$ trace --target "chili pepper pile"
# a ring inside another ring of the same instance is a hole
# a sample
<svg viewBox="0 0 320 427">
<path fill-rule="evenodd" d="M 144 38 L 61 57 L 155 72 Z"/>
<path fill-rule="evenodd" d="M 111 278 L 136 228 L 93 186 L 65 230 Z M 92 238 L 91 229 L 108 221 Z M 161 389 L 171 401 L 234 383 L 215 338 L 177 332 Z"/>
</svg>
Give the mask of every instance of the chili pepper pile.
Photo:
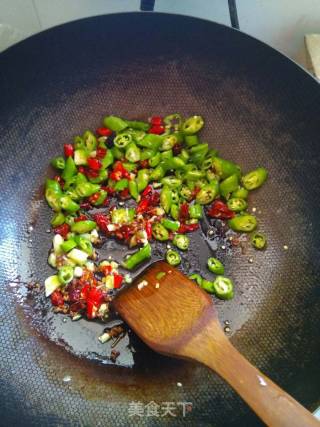
<svg viewBox="0 0 320 427">
<path fill-rule="evenodd" d="M 95 246 L 101 242 L 101 238 L 116 238 L 131 247 L 139 247 L 137 251 L 122 262 L 122 267 L 130 271 L 139 264 L 152 256 L 150 241 L 154 239 L 161 241 L 171 240 L 176 249 L 168 249 L 165 259 L 172 265 L 179 265 L 182 253 L 188 249 L 189 239 L 186 233 L 197 231 L 205 205 L 207 217 L 228 221 L 229 228 L 238 232 L 252 232 L 257 226 L 256 217 L 246 211 L 249 192 L 261 186 L 267 178 L 267 171 L 261 167 L 243 176 L 240 167 L 231 161 L 219 157 L 218 152 L 200 140 L 199 132 L 205 124 L 202 116 L 193 116 L 185 120 L 178 113 L 164 117 L 152 116 L 148 122 L 127 120 L 114 116 L 108 116 L 103 119 L 103 125 L 94 132 L 87 130 L 80 136 L 76 136 L 73 143 L 64 144 L 64 156 L 59 156 L 50 161 L 56 172 L 54 179 L 47 179 L 45 187 L 45 199 L 55 213 L 51 221 L 51 225 L 55 234 L 48 261 L 58 272 L 47 278 L 45 283 L 46 295 L 51 297 L 55 310 L 70 314 L 74 320 L 84 315 L 90 319 L 107 317 L 109 304 L 113 296 L 113 290 L 122 287 L 125 278 L 118 272 L 118 264 L 111 261 L 95 262 L 96 257 Z M 218 260 L 211 258 L 209 269 L 218 276 L 213 283 L 198 277 L 194 278 L 204 289 L 228 300 L 233 294 L 232 282 L 223 276 L 224 268 Z M 252 245 L 262 250 L 266 244 L 264 235 L 260 232 L 251 238 Z"/>
</svg>

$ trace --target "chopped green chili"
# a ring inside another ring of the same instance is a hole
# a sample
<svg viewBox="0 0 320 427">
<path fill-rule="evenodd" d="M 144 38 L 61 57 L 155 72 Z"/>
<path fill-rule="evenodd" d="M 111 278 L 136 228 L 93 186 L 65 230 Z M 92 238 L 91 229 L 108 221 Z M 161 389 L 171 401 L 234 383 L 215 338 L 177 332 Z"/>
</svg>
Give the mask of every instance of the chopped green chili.
<svg viewBox="0 0 320 427">
<path fill-rule="evenodd" d="M 178 252 L 171 249 L 170 249 L 166 252 L 166 256 L 165 256 L 167 263 L 173 266 L 179 265 L 181 262 L 181 258 Z"/>
<path fill-rule="evenodd" d="M 66 284 L 70 282 L 73 278 L 74 274 L 73 272 L 73 268 L 70 266 L 62 266 L 58 271 L 58 276 L 59 280 L 62 284 Z"/>
<path fill-rule="evenodd" d="M 227 201 L 227 205 L 229 209 L 235 212 L 240 212 L 246 209 L 248 204 L 247 204 L 246 200 L 240 198 L 232 197 Z"/>
<path fill-rule="evenodd" d="M 163 218 L 161 221 L 161 224 L 167 229 L 172 231 L 176 231 L 178 230 L 180 226 L 180 222 L 178 221 L 173 221 L 167 218 Z"/>
<path fill-rule="evenodd" d="M 173 241 L 172 243 L 180 249 L 183 250 L 187 250 L 189 246 L 190 242 L 189 238 L 186 235 L 182 234 L 176 234 L 173 239 Z"/>
<path fill-rule="evenodd" d="M 122 262 L 122 266 L 126 269 L 131 270 L 141 263 L 147 259 L 151 258 L 151 247 L 149 243 L 130 256 Z"/>
<path fill-rule="evenodd" d="M 207 262 L 208 267 L 210 271 L 218 275 L 223 275 L 224 273 L 224 267 L 222 263 L 217 258 L 211 257 L 210 257 Z"/>
<path fill-rule="evenodd" d="M 226 277 L 222 276 L 217 276 L 213 283 L 213 287 L 215 295 L 219 298 L 225 300 L 229 300 L 233 298 L 234 294 L 234 286 L 232 280 Z"/>
<path fill-rule="evenodd" d="M 189 118 L 183 123 L 182 128 L 183 132 L 187 135 L 192 135 L 196 133 L 203 127 L 204 123 L 204 121 L 202 117 L 200 116 L 193 116 Z"/>
<path fill-rule="evenodd" d="M 268 174 L 267 170 L 265 168 L 261 167 L 260 167 L 242 177 L 242 182 L 244 187 L 248 190 L 252 190 L 260 187 L 266 181 Z"/>
<path fill-rule="evenodd" d="M 256 218 L 252 215 L 246 214 L 242 215 L 238 215 L 228 221 L 228 224 L 232 230 L 240 232 L 250 232 L 254 230 L 257 226 L 257 222 Z"/>
<path fill-rule="evenodd" d="M 71 231 L 76 233 L 81 234 L 89 232 L 96 228 L 97 226 L 96 222 L 91 220 L 84 220 L 82 221 L 74 222 L 71 226 Z"/>
<path fill-rule="evenodd" d="M 160 241 L 164 241 L 168 240 L 169 236 L 169 233 L 167 229 L 160 223 L 154 223 L 152 227 L 152 234 L 155 239 Z"/>
<path fill-rule="evenodd" d="M 65 160 L 62 156 L 58 156 L 51 160 L 51 165 L 55 168 L 61 170 L 63 170 L 65 167 Z"/>
<path fill-rule="evenodd" d="M 263 233 L 257 232 L 251 236 L 250 240 L 253 247 L 260 250 L 265 249 L 267 242 L 266 236 Z"/>
<path fill-rule="evenodd" d="M 201 287 L 203 279 L 201 275 L 196 273 L 192 273 L 194 274 L 188 275 L 189 279 L 193 280 Z"/>
</svg>

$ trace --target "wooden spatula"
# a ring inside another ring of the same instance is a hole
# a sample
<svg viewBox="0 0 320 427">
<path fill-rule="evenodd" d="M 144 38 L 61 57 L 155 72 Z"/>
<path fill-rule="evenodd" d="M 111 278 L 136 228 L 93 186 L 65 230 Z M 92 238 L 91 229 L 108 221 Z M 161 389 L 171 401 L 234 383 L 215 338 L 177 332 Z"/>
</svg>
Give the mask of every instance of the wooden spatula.
<svg viewBox="0 0 320 427">
<path fill-rule="evenodd" d="M 282 426 L 295 427 L 320 426 L 319 422 L 302 406 L 246 360 L 232 345 L 225 335 L 220 326 L 211 298 L 194 283 L 177 270 L 164 262 L 157 262 L 148 269 L 127 289 L 119 293 L 114 302 L 115 309 L 142 340 L 154 350 L 166 355 L 181 358 L 195 360 L 204 364 L 224 378 L 268 426 Z"/>
</svg>

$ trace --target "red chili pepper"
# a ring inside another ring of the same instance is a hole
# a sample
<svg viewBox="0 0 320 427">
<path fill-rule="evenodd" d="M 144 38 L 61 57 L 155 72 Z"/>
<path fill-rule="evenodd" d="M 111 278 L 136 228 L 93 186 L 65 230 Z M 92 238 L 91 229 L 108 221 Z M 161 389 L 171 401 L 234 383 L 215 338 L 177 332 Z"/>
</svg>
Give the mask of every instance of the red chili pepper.
<svg viewBox="0 0 320 427">
<path fill-rule="evenodd" d="M 86 168 L 83 166 L 79 166 L 78 168 L 78 172 L 84 174 L 86 174 Z"/>
<path fill-rule="evenodd" d="M 208 212 L 208 216 L 213 217 L 211 218 L 225 219 L 229 219 L 234 218 L 235 214 L 232 210 L 231 211 L 225 203 L 220 200 L 215 200 L 212 204 Z"/>
<path fill-rule="evenodd" d="M 113 166 L 113 170 L 116 172 L 122 172 L 126 169 L 123 166 L 122 162 L 118 160 L 118 161 L 115 162 Z"/>
<path fill-rule="evenodd" d="M 86 201 L 87 202 L 83 202 L 80 204 L 80 208 L 84 210 L 88 210 L 92 208 L 90 207 L 92 207 L 90 203 Z"/>
<path fill-rule="evenodd" d="M 88 301 L 92 301 L 95 305 L 99 306 L 103 301 L 104 300 L 104 296 L 101 290 L 95 287 L 91 287 L 91 288 L 88 294 L 87 299 Z"/>
<path fill-rule="evenodd" d="M 194 199 L 199 191 L 200 191 L 200 188 L 199 187 L 195 187 L 192 191 L 192 199 Z"/>
<path fill-rule="evenodd" d="M 106 215 L 105 215 L 101 213 L 98 213 L 93 215 L 93 218 L 97 224 L 100 229 L 105 232 L 108 233 L 108 230 L 107 225 L 109 224 L 109 220 Z"/>
<path fill-rule="evenodd" d="M 148 220 L 145 224 L 145 230 L 147 235 L 147 239 L 150 240 L 152 237 L 152 223 L 149 221 Z"/>
<path fill-rule="evenodd" d="M 102 166 L 101 162 L 99 162 L 101 161 L 95 158 L 88 158 L 87 162 L 89 167 L 90 168 L 96 171 L 100 170 Z"/>
<path fill-rule="evenodd" d="M 110 136 L 112 134 L 112 130 L 111 130 L 108 128 L 104 127 L 101 127 L 96 130 L 96 134 L 100 136 Z"/>
<path fill-rule="evenodd" d="M 54 180 L 58 182 L 59 183 L 61 188 L 65 187 L 64 186 L 64 181 L 61 176 L 57 175 L 55 177 L 54 175 Z"/>
<path fill-rule="evenodd" d="M 85 284 L 82 288 L 80 294 L 81 299 L 86 300 L 87 300 L 89 292 L 90 292 L 91 286 L 89 284 Z"/>
<path fill-rule="evenodd" d="M 197 223 L 193 224 L 181 224 L 177 232 L 183 234 L 188 232 L 192 232 L 198 229 L 199 228 L 199 224 Z"/>
<path fill-rule="evenodd" d="M 176 143 L 173 147 L 172 149 L 174 157 L 175 156 L 177 156 L 181 153 L 182 149 L 182 144 L 180 143 Z"/>
<path fill-rule="evenodd" d="M 152 207 L 158 206 L 160 201 L 160 197 L 159 193 L 155 192 L 151 195 L 151 196 L 149 200 L 149 202 L 150 206 L 154 206 Z"/>
<path fill-rule="evenodd" d="M 118 171 L 117 172 L 113 171 L 114 172 L 111 172 L 109 176 L 111 180 L 115 181 L 119 181 L 122 177 L 122 172 Z"/>
<path fill-rule="evenodd" d="M 158 126 L 163 124 L 163 120 L 161 116 L 154 116 L 150 118 L 150 123 L 154 126 Z"/>
<path fill-rule="evenodd" d="M 107 198 L 103 201 L 102 206 L 104 206 L 105 207 L 109 205 L 110 201 L 111 200 Z"/>
<path fill-rule="evenodd" d="M 88 198 L 89 203 L 93 204 L 99 199 L 100 195 L 100 193 L 98 192 L 96 193 L 95 193 L 89 197 Z"/>
<path fill-rule="evenodd" d="M 83 214 L 79 215 L 76 219 L 75 217 L 74 222 L 77 222 L 87 220 L 88 218 L 86 215 Z"/>
<path fill-rule="evenodd" d="M 74 149 L 73 144 L 64 144 L 64 153 L 66 157 L 73 156 L 74 153 Z"/>
<path fill-rule="evenodd" d="M 146 199 L 144 199 L 140 201 L 136 209 L 136 212 L 137 214 L 142 213 L 147 209 L 149 205 L 149 201 Z"/>
<path fill-rule="evenodd" d="M 61 291 L 57 290 L 51 294 L 51 301 L 52 305 L 56 306 L 60 306 L 64 304 L 64 299 L 62 294 Z"/>
<path fill-rule="evenodd" d="M 53 230 L 55 234 L 59 234 L 64 238 L 66 238 L 67 235 L 70 231 L 70 226 L 68 224 L 64 223 L 64 224 L 58 226 L 53 229 Z"/>
<path fill-rule="evenodd" d="M 123 189 L 123 190 L 119 192 L 119 195 L 120 199 L 124 200 L 130 197 L 129 194 L 129 190 L 130 189 L 127 188 Z"/>
<path fill-rule="evenodd" d="M 101 186 L 101 189 L 105 189 L 108 193 L 108 194 L 113 195 L 116 191 L 115 192 L 114 188 L 108 186 L 103 188 Z"/>
<path fill-rule="evenodd" d="M 103 273 L 106 276 L 110 274 L 112 270 L 112 269 L 111 265 L 107 265 L 105 266 L 101 266 L 100 269 Z"/>
<path fill-rule="evenodd" d="M 161 125 L 154 125 L 149 129 L 148 133 L 154 134 L 158 134 L 159 135 L 164 133 L 165 129 L 165 127 Z"/>
<path fill-rule="evenodd" d="M 123 276 L 119 274 L 116 273 L 113 275 L 114 279 L 114 287 L 115 289 L 119 289 L 121 286 L 123 280 Z"/>
<path fill-rule="evenodd" d="M 98 159 L 102 159 L 106 156 L 107 152 L 108 151 L 104 148 L 100 147 L 98 147 L 96 151 L 96 158 Z"/>
<path fill-rule="evenodd" d="M 139 165 L 141 168 L 142 169 L 149 168 L 149 160 L 147 159 L 143 160 L 142 159 L 139 163 Z"/>
<path fill-rule="evenodd" d="M 86 314 L 88 319 L 92 319 L 96 318 L 98 310 L 98 306 L 94 304 L 94 302 L 90 300 L 87 301 Z"/>
<path fill-rule="evenodd" d="M 180 221 L 184 221 L 189 218 L 189 207 L 188 203 L 184 203 L 180 205 L 179 218 Z"/>
<path fill-rule="evenodd" d="M 153 189 L 151 185 L 150 184 L 143 190 L 142 195 L 142 197 L 145 197 L 149 195 L 153 192 Z"/>
</svg>

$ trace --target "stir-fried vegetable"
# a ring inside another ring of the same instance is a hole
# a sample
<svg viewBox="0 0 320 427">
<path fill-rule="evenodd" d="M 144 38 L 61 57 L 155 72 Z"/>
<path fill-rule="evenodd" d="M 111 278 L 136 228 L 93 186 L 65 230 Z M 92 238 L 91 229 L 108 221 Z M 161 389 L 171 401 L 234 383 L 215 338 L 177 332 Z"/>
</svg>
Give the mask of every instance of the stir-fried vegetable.
<svg viewBox="0 0 320 427">
<path fill-rule="evenodd" d="M 74 142 L 64 144 L 64 156 L 57 156 L 50 161 L 56 174 L 53 179 L 47 179 L 45 186 L 45 199 L 54 213 L 51 223 L 55 235 L 48 259 L 49 265 L 56 269 L 56 273 L 48 278 L 45 283 L 46 295 L 51 297 L 55 310 L 70 314 L 73 319 L 81 317 L 105 319 L 108 314 L 109 304 L 113 297 L 111 291 L 122 286 L 123 278 L 115 261 L 103 261 L 98 265 L 96 248 L 104 239 L 115 238 L 130 247 L 137 247 L 137 251 L 122 261 L 121 267 L 131 270 L 152 256 L 151 240 L 172 243 L 178 250 L 173 249 L 168 245 L 165 258 L 169 264 L 176 266 L 184 263 L 185 255 L 192 241 L 186 234 L 198 230 L 204 215 L 208 217 L 214 227 L 218 219 L 235 232 L 246 233 L 255 230 L 258 224 L 256 217 L 247 211 L 249 192 L 261 186 L 267 180 L 267 171 L 262 166 L 243 176 L 239 166 L 232 161 L 219 157 L 218 152 L 203 141 L 199 132 L 204 127 L 204 119 L 198 115 L 183 119 L 180 114 L 171 114 L 165 117 L 153 116 L 147 121 L 129 120 L 112 115 L 103 118 L 103 125 L 94 132 L 88 130 L 74 138 Z M 230 299 L 233 295 L 233 285 L 230 279 L 224 277 L 224 265 L 217 259 L 211 256 L 208 260 L 208 270 L 218 276 L 210 281 L 198 274 L 190 276 L 201 288 L 223 299 Z M 258 249 L 266 247 L 266 238 L 262 233 L 257 232 L 251 236 L 251 244 Z"/>
</svg>

